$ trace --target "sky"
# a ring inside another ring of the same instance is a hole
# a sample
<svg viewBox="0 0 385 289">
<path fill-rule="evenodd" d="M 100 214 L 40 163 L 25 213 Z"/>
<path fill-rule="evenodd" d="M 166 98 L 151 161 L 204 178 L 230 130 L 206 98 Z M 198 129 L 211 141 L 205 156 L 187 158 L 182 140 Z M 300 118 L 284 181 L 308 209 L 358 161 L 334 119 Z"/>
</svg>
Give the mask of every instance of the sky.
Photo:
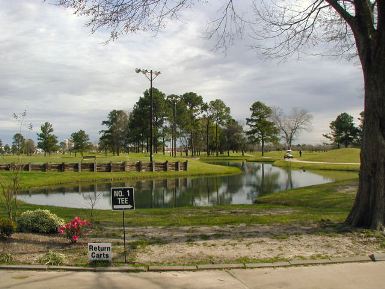
<svg viewBox="0 0 385 289">
<path fill-rule="evenodd" d="M 195 7 L 183 13 L 178 21 L 169 22 L 165 29 L 157 34 L 141 32 L 122 36 L 116 41 L 105 44 L 109 35 L 107 30 L 91 34 L 89 28 L 85 27 L 85 18 L 73 15 L 72 11 L 38 0 L 0 0 L 0 100 L 0 140 L 11 145 L 13 135 L 20 130 L 20 124 L 12 116 L 26 111 L 25 123 L 32 123 L 33 129 L 29 130 L 23 125 L 21 130 L 25 137 L 35 140 L 42 124 L 47 121 L 51 123 L 60 141 L 69 138 L 71 133 L 83 129 L 89 134 L 92 141 L 96 142 L 103 127 L 101 123 L 112 109 L 130 110 L 138 99 L 149 86 L 149 81 L 141 74 L 135 74 L 135 68 L 143 68 L 161 71 L 161 75 L 154 81 L 154 86 L 167 94 L 181 94 L 191 91 L 198 93 L 206 102 L 220 98 L 231 108 L 232 116 L 243 124 L 250 113 L 250 105 L 256 101 L 261 101 L 270 106 L 278 106 L 288 113 L 293 107 L 303 108 L 313 115 L 311 130 L 302 132 L 294 143 L 319 144 L 327 140 L 321 134 L 329 132 L 329 123 L 341 113 L 346 112 L 357 118 L 363 109 L 363 81 L 361 69 L 357 62 L 321 56 L 303 56 L 281 61 L 263 58 L 252 46 L 250 38 L 239 39 L 226 52 L 215 50 L 215 42 L 205 37 L 206 24 L 214 18 L 217 7 L 211 6 L 207 8 Z"/>
</svg>

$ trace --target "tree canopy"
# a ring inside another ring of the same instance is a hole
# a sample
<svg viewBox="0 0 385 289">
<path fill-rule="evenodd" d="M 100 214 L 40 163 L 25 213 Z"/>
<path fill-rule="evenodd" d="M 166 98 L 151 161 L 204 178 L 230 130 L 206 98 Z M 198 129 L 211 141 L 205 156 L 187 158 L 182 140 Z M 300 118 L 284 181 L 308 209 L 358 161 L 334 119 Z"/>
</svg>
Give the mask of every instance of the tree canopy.
<svg viewBox="0 0 385 289">
<path fill-rule="evenodd" d="M 45 122 L 41 127 L 41 132 L 37 133 L 38 139 L 38 148 L 42 149 L 43 150 L 45 155 L 48 153 L 49 154 L 57 150 L 58 150 L 58 142 L 57 138 L 53 133 L 53 127 L 51 123 L 47 122 Z"/>
</svg>

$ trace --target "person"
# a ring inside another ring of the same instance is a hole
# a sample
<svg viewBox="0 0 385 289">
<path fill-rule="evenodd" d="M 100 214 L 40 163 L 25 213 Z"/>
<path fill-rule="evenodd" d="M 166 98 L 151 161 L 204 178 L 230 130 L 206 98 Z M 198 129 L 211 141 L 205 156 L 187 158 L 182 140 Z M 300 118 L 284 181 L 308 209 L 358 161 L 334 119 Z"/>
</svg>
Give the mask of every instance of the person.
<svg viewBox="0 0 385 289">
<path fill-rule="evenodd" d="M 302 155 L 302 150 L 300 150 L 299 152 L 300 158 Z"/>
</svg>

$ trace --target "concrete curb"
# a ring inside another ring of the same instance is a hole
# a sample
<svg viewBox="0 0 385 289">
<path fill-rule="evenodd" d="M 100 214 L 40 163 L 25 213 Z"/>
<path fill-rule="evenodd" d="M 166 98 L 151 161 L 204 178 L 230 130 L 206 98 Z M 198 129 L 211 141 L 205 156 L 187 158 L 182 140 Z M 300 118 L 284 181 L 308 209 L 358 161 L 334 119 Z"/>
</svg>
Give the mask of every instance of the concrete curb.
<svg viewBox="0 0 385 289">
<path fill-rule="evenodd" d="M 325 265 L 330 264 L 375 262 L 381 261 L 385 261 L 385 254 L 372 254 L 368 256 L 360 256 L 337 258 L 310 260 L 304 260 L 296 259 L 285 262 L 263 263 L 257 263 L 221 264 L 208 264 L 185 266 L 133 266 L 127 265 L 119 267 L 83 267 L 61 266 L 35 265 L 0 265 L 0 270 L 16 270 L 51 271 L 63 271 L 86 272 L 159 272 L 182 271 L 219 270 L 242 269 L 273 268 L 303 266 Z"/>
</svg>

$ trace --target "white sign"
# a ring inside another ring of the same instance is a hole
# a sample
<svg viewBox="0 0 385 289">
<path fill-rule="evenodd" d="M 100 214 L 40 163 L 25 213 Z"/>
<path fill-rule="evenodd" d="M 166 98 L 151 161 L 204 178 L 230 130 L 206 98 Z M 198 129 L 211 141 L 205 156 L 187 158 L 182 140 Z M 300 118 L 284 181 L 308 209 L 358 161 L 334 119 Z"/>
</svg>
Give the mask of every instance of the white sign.
<svg viewBox="0 0 385 289">
<path fill-rule="evenodd" d="M 112 247 L 111 243 L 88 243 L 88 258 L 90 262 L 93 261 L 107 261 L 111 262 L 112 260 Z"/>
</svg>

